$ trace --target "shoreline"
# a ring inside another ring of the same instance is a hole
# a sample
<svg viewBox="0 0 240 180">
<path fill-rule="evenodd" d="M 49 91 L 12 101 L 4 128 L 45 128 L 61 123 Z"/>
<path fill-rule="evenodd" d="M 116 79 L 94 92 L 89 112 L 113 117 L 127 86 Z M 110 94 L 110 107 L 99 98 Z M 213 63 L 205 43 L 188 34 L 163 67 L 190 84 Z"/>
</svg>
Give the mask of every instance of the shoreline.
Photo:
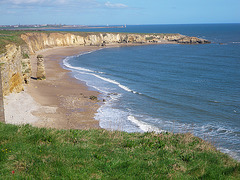
<svg viewBox="0 0 240 180">
<path fill-rule="evenodd" d="M 28 85 L 25 85 L 24 91 L 20 93 L 12 93 L 4 98 L 5 116 L 5 122 L 8 124 L 17 124 L 15 125 L 29 124 L 40 128 L 73 129 L 81 129 L 100 128 L 99 121 L 95 119 L 95 115 L 100 107 L 100 102 L 95 100 L 91 100 L 89 96 L 94 96 L 98 97 L 101 93 L 96 90 L 92 90 L 87 86 L 85 82 L 74 78 L 71 74 L 72 71 L 65 69 L 62 65 L 63 61 L 66 57 L 75 56 L 87 52 L 107 48 L 126 47 L 165 44 L 176 44 L 174 43 L 163 43 L 136 44 L 134 43 L 124 44 L 110 44 L 104 47 L 92 46 L 70 46 L 54 47 L 40 50 L 31 55 L 30 58 L 32 69 L 32 77 Z M 46 75 L 46 80 L 36 80 L 37 60 L 36 56 L 40 54 L 43 55 Z"/>
<path fill-rule="evenodd" d="M 25 91 L 17 94 L 11 94 L 4 99 L 6 115 L 5 114 L 6 123 L 15 124 L 30 124 L 37 127 L 64 129 L 79 129 L 100 128 L 98 121 L 94 119 L 95 114 L 100 106 L 97 101 L 91 100 L 88 98 L 91 96 L 98 96 L 100 93 L 96 91 L 89 90 L 89 88 L 85 83 L 78 80 L 71 76 L 71 71 L 64 69 L 61 65 L 64 58 L 80 54 L 86 52 L 100 49 L 99 47 L 83 46 L 73 47 L 61 47 L 46 49 L 37 52 L 30 57 L 32 69 L 32 77 L 29 84 L 25 86 Z M 44 62 L 46 74 L 46 80 L 39 81 L 34 79 L 36 76 L 37 62 L 36 57 L 39 53 L 44 56 Z M 21 105 L 26 104 L 26 107 Z"/>
</svg>

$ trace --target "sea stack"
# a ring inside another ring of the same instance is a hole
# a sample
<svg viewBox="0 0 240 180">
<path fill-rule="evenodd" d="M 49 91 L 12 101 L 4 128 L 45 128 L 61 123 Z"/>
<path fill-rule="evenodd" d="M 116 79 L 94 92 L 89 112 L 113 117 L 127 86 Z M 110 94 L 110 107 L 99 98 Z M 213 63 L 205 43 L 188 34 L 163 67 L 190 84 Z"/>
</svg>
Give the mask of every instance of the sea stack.
<svg viewBox="0 0 240 180">
<path fill-rule="evenodd" d="M 44 60 L 43 56 L 42 55 L 38 55 L 37 58 L 37 74 L 36 75 L 38 80 L 42 80 L 46 79 L 45 73 Z"/>
</svg>

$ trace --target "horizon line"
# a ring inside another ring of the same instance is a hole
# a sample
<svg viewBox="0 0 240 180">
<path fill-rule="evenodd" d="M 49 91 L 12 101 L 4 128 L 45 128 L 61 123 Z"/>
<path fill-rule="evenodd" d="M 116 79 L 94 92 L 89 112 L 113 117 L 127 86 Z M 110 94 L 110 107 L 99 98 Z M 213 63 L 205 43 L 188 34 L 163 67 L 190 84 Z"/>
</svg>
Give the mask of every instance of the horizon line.
<svg viewBox="0 0 240 180">
<path fill-rule="evenodd" d="M 127 25 L 127 26 L 148 25 L 195 25 L 200 24 L 198 25 L 211 24 L 240 24 L 240 22 L 224 22 L 220 23 L 163 23 L 157 24 L 159 23 L 142 24 L 94 24 L 90 25 L 89 23 L 89 25 L 83 24 L 67 24 L 57 23 L 59 24 L 55 23 L 44 23 L 28 24 L 20 24 L 22 23 L 14 24 L 0 24 L 0 26 L 13 26 L 18 25 L 22 26 L 35 25 L 57 25 L 55 26 L 59 25 L 74 26 L 107 26 L 105 27 L 112 26 L 123 26 Z"/>
</svg>

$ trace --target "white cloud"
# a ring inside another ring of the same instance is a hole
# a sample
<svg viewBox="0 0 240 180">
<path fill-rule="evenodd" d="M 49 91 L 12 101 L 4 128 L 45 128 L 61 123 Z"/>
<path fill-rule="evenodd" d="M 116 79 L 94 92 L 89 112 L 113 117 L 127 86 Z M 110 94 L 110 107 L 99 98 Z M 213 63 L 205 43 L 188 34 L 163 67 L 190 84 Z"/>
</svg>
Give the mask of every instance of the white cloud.
<svg viewBox="0 0 240 180">
<path fill-rule="evenodd" d="M 80 8 L 94 8 L 104 6 L 96 0 L 0 0 L 0 4 L 5 4 L 11 6 L 20 6 L 25 7 L 29 6 L 34 7 L 34 6 L 49 7 L 53 7 L 53 6 L 57 7 L 61 6 L 65 8 L 71 7 Z"/>
<path fill-rule="evenodd" d="M 7 14 L 15 14 L 17 12 L 13 11 L 6 11 Z"/>
<path fill-rule="evenodd" d="M 99 0 L 0 0 L 0 4 L 4 4 L 8 6 L 12 9 L 19 9 L 21 8 L 26 9 L 28 8 L 33 9 L 46 8 L 51 7 L 49 8 L 54 8 L 54 10 L 57 10 L 68 11 L 72 9 L 99 9 L 104 8 L 121 9 L 128 8 L 128 6 L 124 4 L 120 3 L 113 3 L 109 1 L 105 2 L 107 1 L 101 3 Z"/>
<path fill-rule="evenodd" d="M 30 4 L 41 3 L 45 1 L 46 0 L 9 0 L 8 2 L 10 3 L 19 5 L 20 4 Z"/>
<path fill-rule="evenodd" d="M 13 4 L 17 5 L 26 4 L 34 4 L 49 3 L 60 3 L 62 4 L 68 1 L 66 0 L 0 0 L 0 2 L 2 2 L 6 4 Z"/>
<path fill-rule="evenodd" d="M 128 6 L 124 4 L 118 3 L 112 3 L 108 1 L 108 2 L 105 3 L 105 6 L 109 8 L 127 8 Z"/>
</svg>

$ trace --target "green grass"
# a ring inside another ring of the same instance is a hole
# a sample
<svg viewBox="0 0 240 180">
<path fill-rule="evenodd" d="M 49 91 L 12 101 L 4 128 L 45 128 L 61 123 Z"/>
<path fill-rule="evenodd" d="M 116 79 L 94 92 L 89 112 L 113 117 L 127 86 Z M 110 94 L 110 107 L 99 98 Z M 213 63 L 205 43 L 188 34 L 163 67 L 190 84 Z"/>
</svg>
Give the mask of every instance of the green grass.
<svg viewBox="0 0 240 180">
<path fill-rule="evenodd" d="M 5 47 L 7 44 L 11 44 L 22 45 L 26 43 L 20 38 L 22 37 L 20 37 L 22 33 L 27 32 L 25 31 L 14 31 L 4 30 L 0 30 L 0 54 L 5 52 L 6 51 Z"/>
<path fill-rule="evenodd" d="M 230 158 L 226 155 L 217 151 L 208 143 L 190 134 L 179 134 L 165 133 L 161 134 L 147 133 L 142 134 L 138 133 L 130 133 L 102 130 L 60 130 L 39 128 L 35 128 L 28 125 L 24 126 L 17 126 L 0 123 L 0 179 L 98 179 L 240 179 L 240 164 Z"/>
</svg>

